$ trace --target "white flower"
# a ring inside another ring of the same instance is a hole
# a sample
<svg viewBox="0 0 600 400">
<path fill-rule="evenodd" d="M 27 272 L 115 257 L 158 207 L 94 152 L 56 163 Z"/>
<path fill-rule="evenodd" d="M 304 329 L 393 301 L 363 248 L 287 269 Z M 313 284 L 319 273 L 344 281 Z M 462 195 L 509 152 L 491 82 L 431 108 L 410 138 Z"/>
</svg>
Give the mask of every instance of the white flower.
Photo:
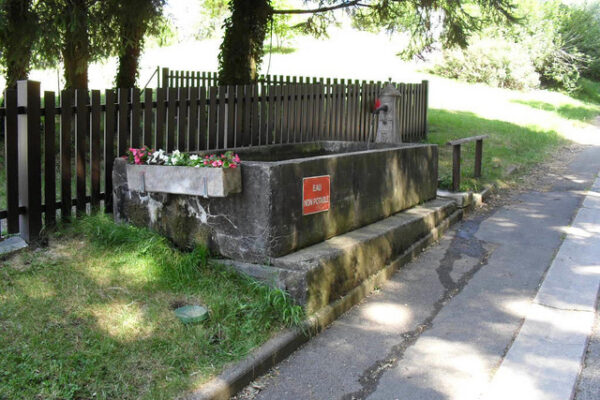
<svg viewBox="0 0 600 400">
<path fill-rule="evenodd" d="M 190 160 L 194 161 L 198 160 L 199 156 L 197 155 L 191 155 L 190 158 Z"/>
</svg>

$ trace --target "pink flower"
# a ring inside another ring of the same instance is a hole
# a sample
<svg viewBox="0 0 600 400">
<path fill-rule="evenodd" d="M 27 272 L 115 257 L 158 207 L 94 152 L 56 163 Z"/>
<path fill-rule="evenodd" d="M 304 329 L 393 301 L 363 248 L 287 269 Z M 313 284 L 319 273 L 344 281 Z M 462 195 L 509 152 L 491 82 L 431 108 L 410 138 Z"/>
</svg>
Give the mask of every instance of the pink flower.
<svg viewBox="0 0 600 400">
<path fill-rule="evenodd" d="M 237 168 L 237 165 L 235 164 L 230 164 L 229 168 Z"/>
<path fill-rule="evenodd" d="M 238 154 L 235 154 L 233 159 L 236 163 L 240 163 L 241 161 Z"/>
</svg>

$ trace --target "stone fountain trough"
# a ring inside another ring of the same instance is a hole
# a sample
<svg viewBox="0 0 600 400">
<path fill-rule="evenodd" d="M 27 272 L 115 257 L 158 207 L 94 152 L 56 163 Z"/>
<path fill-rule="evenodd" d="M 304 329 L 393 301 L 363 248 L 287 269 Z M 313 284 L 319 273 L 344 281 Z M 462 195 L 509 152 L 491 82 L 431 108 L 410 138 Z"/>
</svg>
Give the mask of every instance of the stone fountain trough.
<svg viewBox="0 0 600 400">
<path fill-rule="evenodd" d="M 356 142 L 321 141 L 299 144 L 260 146 L 235 150 L 242 160 L 240 193 L 234 190 L 223 197 L 205 197 L 202 180 L 198 181 L 199 192 L 195 194 L 180 194 L 143 190 L 144 186 L 129 173 L 125 160 L 116 159 L 113 172 L 114 217 L 118 221 L 124 221 L 155 230 L 168 237 L 179 247 L 192 248 L 199 244 L 208 246 L 213 253 L 238 263 L 265 266 L 266 271 L 288 268 L 295 254 L 311 254 L 313 246 L 338 240 L 346 234 L 351 235 L 376 223 L 384 223 L 391 216 L 436 198 L 438 162 L 437 146 L 425 144 L 371 144 Z M 329 279 L 331 295 L 323 294 L 323 288 L 318 289 L 318 301 L 312 305 L 309 298 L 317 291 L 306 278 L 309 267 L 299 276 L 297 270 L 285 276 L 294 275 L 293 282 L 284 280 L 279 283 L 299 301 L 314 310 L 328 303 L 332 297 L 350 289 L 371 273 L 386 264 L 366 269 L 364 274 L 351 273 L 363 267 L 356 266 L 357 258 L 349 259 L 346 251 L 344 263 L 350 263 L 344 275 Z M 188 178 L 185 171 L 174 173 L 171 166 L 154 167 L 173 183 Z M 432 229 L 447 216 L 438 213 L 446 205 L 433 205 L 434 217 L 422 226 Z M 412 233 L 403 233 L 402 243 L 411 244 Z M 395 257 L 396 245 L 385 245 L 395 250 L 386 257 Z M 378 248 L 376 254 L 388 254 L 387 249 Z M 324 269 L 323 262 L 313 262 L 316 268 Z M 423 235 L 414 233 L 414 241 Z M 151 185 L 146 175 L 146 189 Z M 337 270 L 339 262 L 331 259 Z M 297 261 L 306 266 L 308 261 Z M 335 279 L 345 282 L 341 286 Z"/>
</svg>

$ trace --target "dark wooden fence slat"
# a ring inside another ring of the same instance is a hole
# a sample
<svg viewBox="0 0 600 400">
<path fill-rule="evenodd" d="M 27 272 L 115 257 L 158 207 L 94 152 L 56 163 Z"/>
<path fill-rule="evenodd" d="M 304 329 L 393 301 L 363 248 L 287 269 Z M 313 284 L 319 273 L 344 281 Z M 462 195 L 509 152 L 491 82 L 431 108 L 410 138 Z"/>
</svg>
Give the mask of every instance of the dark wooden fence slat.
<svg viewBox="0 0 600 400">
<path fill-rule="evenodd" d="M 260 114 L 259 145 L 264 145 L 268 144 L 268 125 L 267 102 L 268 94 L 267 90 L 268 86 L 266 82 L 260 85 Z"/>
<path fill-rule="evenodd" d="M 255 84 L 251 86 L 252 113 L 251 120 L 252 120 L 251 127 L 251 141 L 252 145 L 258 145 L 259 143 L 259 103 L 258 99 L 259 95 L 258 91 L 259 85 Z"/>
<path fill-rule="evenodd" d="M 280 105 L 279 92 L 280 86 L 276 86 L 272 83 L 268 88 L 268 117 L 267 140 L 267 144 L 278 143 L 280 132 L 279 115 Z"/>
<path fill-rule="evenodd" d="M 189 151 L 198 151 L 198 95 L 199 91 L 197 85 L 197 81 L 198 80 L 194 79 L 194 87 L 191 88 L 189 94 L 189 113 L 188 134 L 187 134 L 189 142 L 188 141 Z"/>
<path fill-rule="evenodd" d="M 127 140 L 129 136 L 128 127 L 129 127 L 128 118 L 128 98 L 129 90 L 120 88 L 118 92 L 119 100 L 118 122 L 117 141 L 117 156 L 122 156 L 126 154 L 127 150 Z"/>
<path fill-rule="evenodd" d="M 71 203 L 72 199 L 71 180 L 71 142 L 72 120 L 72 111 L 74 95 L 73 90 L 63 90 L 61 94 L 61 130 L 60 147 L 61 169 L 61 219 L 68 220 L 71 216 Z"/>
<path fill-rule="evenodd" d="M 90 198 L 91 208 L 92 211 L 99 211 L 101 190 L 100 179 L 101 164 L 100 156 L 101 148 L 100 150 L 101 142 L 100 138 L 101 134 L 101 93 L 97 90 L 92 90 L 90 108 L 91 112 L 90 119 L 90 166 L 91 194 Z"/>
<path fill-rule="evenodd" d="M 426 80 L 423 81 L 424 87 L 424 114 L 423 118 L 424 122 L 424 132 L 423 139 L 427 139 L 428 127 L 428 109 L 429 87 L 429 82 Z"/>
<path fill-rule="evenodd" d="M 244 113 L 243 124 L 242 138 L 241 145 L 243 146 L 247 146 L 251 144 L 251 85 L 244 85 L 243 98 L 243 115 Z"/>
<path fill-rule="evenodd" d="M 199 105 L 198 109 L 199 117 L 199 127 L 198 150 L 206 150 L 208 145 L 208 135 L 207 131 L 208 127 L 207 122 L 207 91 L 206 87 L 202 86 L 199 91 Z"/>
<path fill-rule="evenodd" d="M 188 111 L 188 94 L 189 90 L 188 87 L 182 87 L 178 89 L 179 106 L 178 111 L 177 123 L 178 127 L 177 148 L 182 151 L 189 151 L 189 141 L 187 137 L 187 133 L 188 131 L 187 127 Z M 186 74 L 186 84 L 188 80 L 188 76 Z"/>
<path fill-rule="evenodd" d="M 177 149 L 176 136 L 175 138 L 176 125 L 177 103 L 178 88 L 169 88 L 167 94 L 167 115 L 166 119 L 167 127 L 167 141 L 166 145 L 168 153 L 173 151 L 173 150 Z"/>
<path fill-rule="evenodd" d="M 18 124 L 17 101 L 17 94 L 16 89 L 7 89 L 4 93 L 6 111 L 5 124 L 5 140 L 6 172 L 7 208 L 8 215 L 7 220 L 7 230 L 9 234 L 15 234 L 19 232 L 19 184 L 18 173 L 19 169 L 18 152 Z"/>
<path fill-rule="evenodd" d="M 130 140 L 129 142 L 132 148 L 140 148 L 140 143 L 143 141 L 141 125 L 141 114 L 140 91 L 138 88 L 133 88 L 130 90 L 131 102 L 130 129 Z"/>
<path fill-rule="evenodd" d="M 217 141 L 214 148 L 221 148 L 225 147 L 226 129 L 225 130 L 226 116 L 226 108 L 227 86 L 219 86 L 218 93 L 218 97 L 219 101 L 218 106 L 218 126 Z"/>
<path fill-rule="evenodd" d="M 162 88 L 158 88 L 156 91 L 156 100 L 157 106 L 155 112 L 155 149 L 165 149 L 165 105 L 166 89 Z"/>
<path fill-rule="evenodd" d="M 302 89 L 302 85 L 299 83 L 294 83 L 293 87 L 294 89 L 293 105 L 294 107 L 294 134 L 292 142 L 302 142 Z"/>
<path fill-rule="evenodd" d="M 89 135 L 88 113 L 87 108 L 89 95 L 87 89 L 77 89 L 75 93 L 76 99 L 76 129 L 75 133 L 76 151 L 76 184 L 77 204 L 76 208 L 78 215 L 83 215 L 86 211 L 86 161 L 87 139 Z"/>
<path fill-rule="evenodd" d="M 208 128 L 208 149 L 216 149 L 217 141 L 217 103 L 218 87 L 212 86 L 209 89 L 209 94 L 210 104 L 209 109 Z"/>
<path fill-rule="evenodd" d="M 227 103 L 226 108 L 227 118 L 227 122 L 226 147 L 231 148 L 235 146 L 235 86 L 229 85 L 227 88 Z"/>
<path fill-rule="evenodd" d="M 144 107 L 143 126 L 144 124 L 143 133 L 144 131 L 143 137 L 142 144 L 151 148 L 153 147 L 152 132 L 153 108 L 153 90 L 150 88 L 146 88 L 144 91 Z"/>
<path fill-rule="evenodd" d="M 112 175 L 113 163 L 115 158 L 114 151 L 115 114 L 115 91 L 110 89 L 105 91 L 105 103 L 104 126 L 104 163 L 105 171 L 104 180 L 105 184 L 104 195 L 105 212 L 112 212 Z M 164 91 L 163 87 L 156 90 L 165 92 Z M 64 195 L 62 199 L 64 202 Z"/>
<path fill-rule="evenodd" d="M 56 129 L 55 125 L 56 105 L 55 92 L 46 91 L 44 94 L 44 196 L 45 210 L 44 219 L 46 226 L 51 226 L 55 224 L 56 220 Z"/>
<path fill-rule="evenodd" d="M 236 98 L 235 107 L 235 128 L 234 143 L 234 147 L 239 147 L 242 143 L 243 119 L 243 87 L 238 85 L 235 88 L 235 100 Z"/>
<path fill-rule="evenodd" d="M 290 86 L 291 85 L 287 84 L 281 87 L 282 93 L 282 102 L 281 125 L 281 129 L 280 140 L 278 143 L 285 143 L 289 142 L 290 138 L 290 108 L 289 104 L 290 90 Z"/>
</svg>

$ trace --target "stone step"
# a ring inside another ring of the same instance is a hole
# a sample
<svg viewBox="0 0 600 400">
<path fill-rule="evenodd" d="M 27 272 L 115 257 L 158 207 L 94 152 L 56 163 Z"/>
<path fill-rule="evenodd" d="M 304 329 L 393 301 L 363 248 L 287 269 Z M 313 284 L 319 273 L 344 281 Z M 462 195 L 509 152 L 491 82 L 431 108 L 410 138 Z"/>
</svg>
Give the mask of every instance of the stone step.
<svg viewBox="0 0 600 400">
<path fill-rule="evenodd" d="M 343 297 L 370 277 L 392 264 L 397 268 L 412 258 L 405 255 L 409 253 L 416 253 L 438 238 L 442 230 L 461 217 L 462 213 L 452 200 L 438 198 L 394 215 L 377 222 L 308 247 L 282 257 L 272 259 L 269 266 L 230 261 L 226 262 L 243 272 L 285 290 L 304 307 L 307 313 L 312 313 Z"/>
</svg>

